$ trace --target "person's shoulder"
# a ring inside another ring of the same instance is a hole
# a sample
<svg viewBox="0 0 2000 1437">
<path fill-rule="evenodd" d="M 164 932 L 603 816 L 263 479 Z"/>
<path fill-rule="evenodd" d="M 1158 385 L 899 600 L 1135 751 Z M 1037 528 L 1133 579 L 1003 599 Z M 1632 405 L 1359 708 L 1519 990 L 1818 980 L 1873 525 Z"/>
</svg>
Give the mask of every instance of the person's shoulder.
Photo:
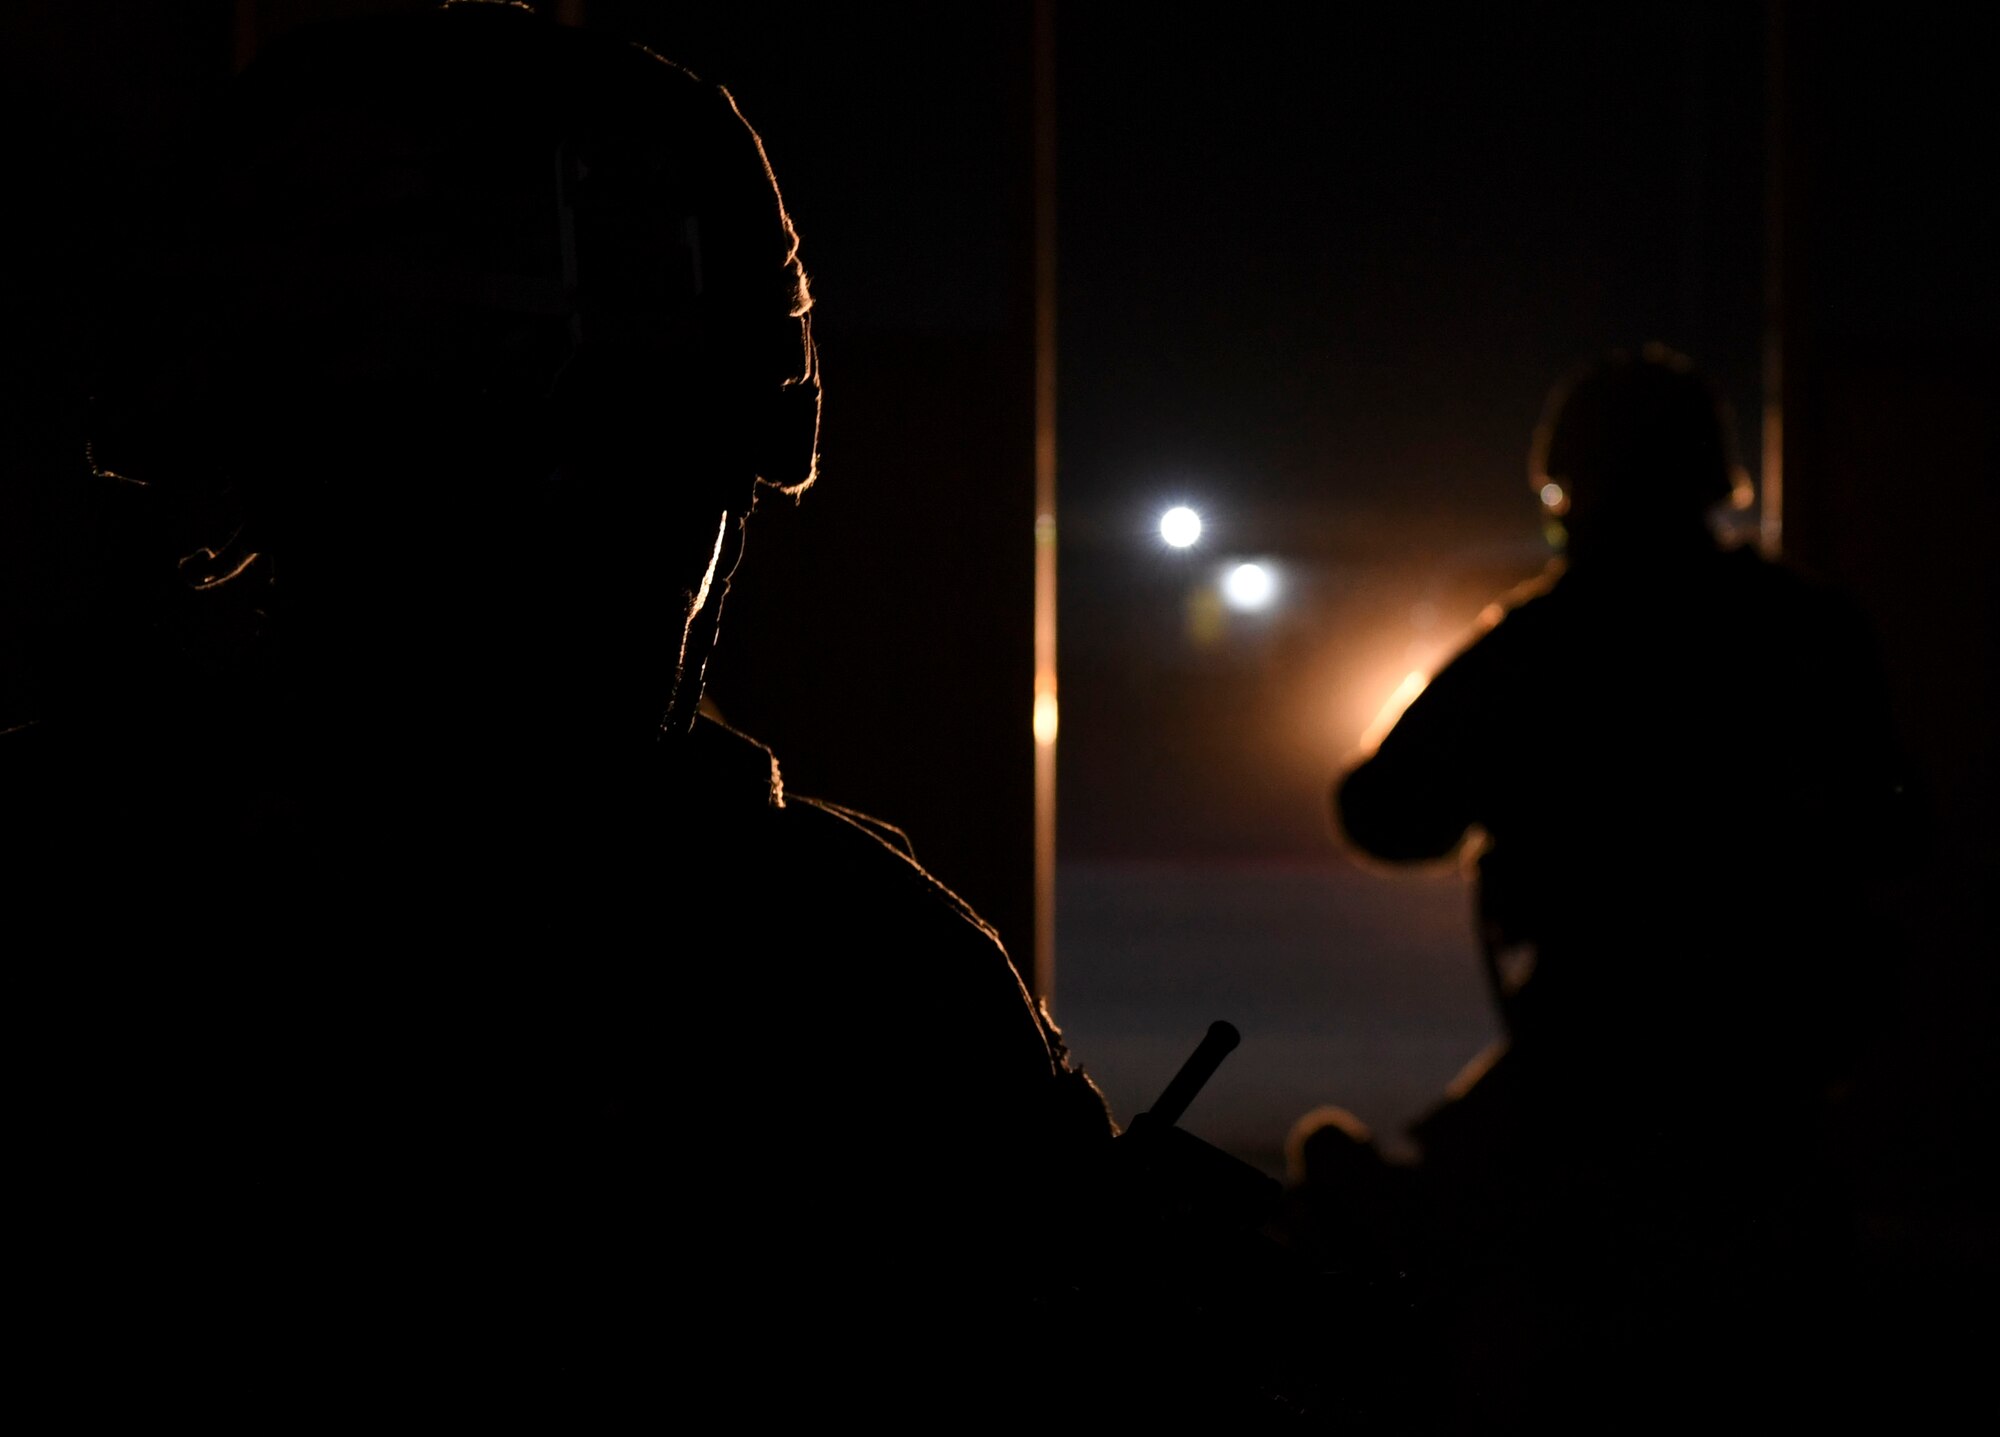
<svg viewBox="0 0 2000 1437">
<path fill-rule="evenodd" d="M 902 829 L 880 818 L 830 799 L 797 793 L 788 787 L 778 758 L 770 747 L 718 720 L 703 717 L 690 733 L 689 769 L 698 785 L 708 822 L 732 829 L 737 839 L 759 847 L 758 865 L 792 894 L 827 910 L 874 909 L 877 921 L 932 928 L 935 935 L 1006 954 L 997 932 L 960 896 L 918 861 L 913 843 Z"/>
<path fill-rule="evenodd" d="M 968 945 L 989 946 L 1004 956 L 1005 948 L 997 932 L 970 904 L 920 862 L 907 832 L 877 817 L 827 799 L 787 792 L 781 805 L 788 820 L 815 849 L 819 861 L 832 865 L 843 883 L 863 884 L 862 894 L 924 916 Z"/>
<path fill-rule="evenodd" d="M 783 807 L 783 781 L 775 754 L 763 743 L 719 720 L 703 714 L 670 752 L 676 761 L 661 767 L 663 783 L 683 792 L 692 801 L 756 811 Z"/>
<path fill-rule="evenodd" d="M 1742 589 L 1835 601 L 1842 591 L 1829 580 L 1789 556 L 1769 556 L 1752 543 L 1737 543 L 1716 548 L 1710 559 L 1711 571 L 1719 581 Z"/>
<path fill-rule="evenodd" d="M 951 1060 L 935 1055 L 934 1063 L 959 1072 L 949 1089 L 963 1102 L 1010 1108 L 1018 1095 L 1057 1079 L 1060 1091 L 1079 1090 L 1084 1129 L 1110 1121 L 1095 1088 L 1070 1063 L 1059 1032 L 1031 995 L 997 931 L 960 895 L 921 863 L 907 834 L 894 825 L 851 806 L 790 790 L 770 748 L 716 721 L 696 725 L 701 758 L 727 770 L 737 865 L 733 891 L 748 896 L 739 917 L 747 928 L 809 940 L 847 980 L 837 991 L 864 994 L 870 1019 L 921 1032 L 940 1022 L 953 1036 Z"/>
<path fill-rule="evenodd" d="M 1858 599 L 1845 588 L 1825 576 L 1790 559 L 1768 557 L 1746 544 L 1719 551 L 1714 568 L 1731 601 L 1744 616 L 1764 615 L 1768 620 L 1805 630 L 1814 630 L 1862 640 L 1873 626 Z"/>
<path fill-rule="evenodd" d="M 1566 566 L 1560 558 L 1549 562 L 1539 573 L 1518 583 L 1485 605 L 1476 616 L 1463 647 L 1468 650 L 1484 643 L 1505 645 L 1518 642 L 1551 623 L 1558 622 L 1569 604 L 1569 597 L 1564 585 Z"/>
<path fill-rule="evenodd" d="M 1461 684 L 1509 667 L 1544 644 L 1562 626 L 1572 606 L 1563 587 L 1564 565 L 1558 558 L 1538 574 L 1519 583 L 1481 608 L 1450 660 L 1435 677 L 1449 684 Z"/>
<path fill-rule="evenodd" d="M 1481 618 L 1496 624 L 1508 617 L 1524 611 L 1546 609 L 1568 575 L 1567 562 L 1559 557 L 1549 561 L 1537 574 L 1518 583 L 1482 611 Z"/>
</svg>

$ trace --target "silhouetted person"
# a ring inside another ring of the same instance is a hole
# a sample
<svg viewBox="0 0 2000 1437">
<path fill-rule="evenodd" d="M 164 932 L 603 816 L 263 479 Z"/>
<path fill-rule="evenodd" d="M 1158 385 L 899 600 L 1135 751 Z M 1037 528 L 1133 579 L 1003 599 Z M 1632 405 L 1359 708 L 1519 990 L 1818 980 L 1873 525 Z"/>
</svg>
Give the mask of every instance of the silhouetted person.
<svg viewBox="0 0 2000 1437">
<path fill-rule="evenodd" d="M 1480 1294 L 1502 1293 L 1498 1310 L 1471 1307 L 1486 1353 L 1510 1352 L 1519 1370 L 1480 1382 L 1522 1382 L 1535 1398 L 1669 1350 L 1712 1379 L 1734 1306 L 1796 1300 L 1798 1269 L 1828 1221 L 1816 1151 L 1827 1101 L 1892 992 L 1863 893 L 1892 848 L 1902 794 L 1885 690 L 1865 623 L 1841 596 L 1749 551 L 1719 545 L 1707 518 L 1738 484 L 1725 410 L 1683 357 L 1652 347 L 1607 358 L 1557 388 L 1535 440 L 1530 475 L 1546 510 L 1565 530 L 1564 555 L 1540 581 L 1491 612 L 1484 631 L 1433 678 L 1384 739 L 1336 788 L 1338 823 L 1356 848 L 1392 862 L 1440 859 L 1474 837 L 1481 938 L 1506 1037 L 1417 1128 L 1438 1228 Z"/>
<path fill-rule="evenodd" d="M 1323 1270 L 1358 1273 L 1374 1281 L 1408 1266 L 1399 1226 L 1406 1218 L 1397 1172 L 1383 1158 L 1368 1127 L 1346 1109 L 1329 1105 L 1313 1109 L 1296 1121 L 1287 1137 L 1284 1225 L 1295 1245 Z"/>
<path fill-rule="evenodd" d="M 130 512 L 135 620 L 72 661 L 60 702 L 5 742 L 7 926 L 26 1076 L 27 1322 L 75 1423 L 134 1417 L 266 1430 L 368 1424 L 595 1432 L 699 1414 L 724 1426 L 845 1418 L 906 1424 L 1033 1405 L 1057 1342 L 1030 1329 L 1064 1288 L 1058 1235 L 1070 1178 L 1111 1140 L 1109 1116 L 987 928 L 880 823 L 786 792 L 768 751 L 698 713 L 704 667 L 754 504 L 796 497 L 814 478 L 819 397 L 806 279 L 760 143 L 725 92 L 648 53 L 503 6 L 472 6 L 305 30 L 274 45 L 237 81 L 216 140 L 192 157 L 201 196 L 182 259 L 131 320 L 92 429 L 94 480 Z"/>
</svg>

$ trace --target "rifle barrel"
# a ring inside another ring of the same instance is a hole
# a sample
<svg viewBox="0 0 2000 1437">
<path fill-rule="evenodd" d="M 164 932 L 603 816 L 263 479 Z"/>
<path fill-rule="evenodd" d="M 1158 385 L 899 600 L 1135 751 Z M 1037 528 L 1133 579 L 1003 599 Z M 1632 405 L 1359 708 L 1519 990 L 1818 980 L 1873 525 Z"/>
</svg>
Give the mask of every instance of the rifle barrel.
<svg viewBox="0 0 2000 1437">
<path fill-rule="evenodd" d="M 1240 1032 L 1228 1021 L 1218 1020 L 1211 1024 L 1202 1040 L 1161 1094 L 1151 1110 L 1142 1115 L 1149 1123 L 1171 1126 L 1178 1123 L 1192 1101 L 1226 1057 L 1240 1042 Z"/>
</svg>

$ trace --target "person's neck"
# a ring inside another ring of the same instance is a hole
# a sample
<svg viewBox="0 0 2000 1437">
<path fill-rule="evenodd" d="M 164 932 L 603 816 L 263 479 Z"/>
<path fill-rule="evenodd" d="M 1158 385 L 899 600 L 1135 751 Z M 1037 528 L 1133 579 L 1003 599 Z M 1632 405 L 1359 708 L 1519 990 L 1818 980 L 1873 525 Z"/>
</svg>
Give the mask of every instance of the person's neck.
<svg viewBox="0 0 2000 1437">
<path fill-rule="evenodd" d="M 1704 523 L 1668 529 L 1651 528 L 1634 533 L 1585 536 L 1580 542 L 1573 535 L 1564 555 L 1567 571 L 1596 575 L 1656 575 L 1694 568 L 1712 559 L 1718 551 L 1717 541 Z"/>
</svg>

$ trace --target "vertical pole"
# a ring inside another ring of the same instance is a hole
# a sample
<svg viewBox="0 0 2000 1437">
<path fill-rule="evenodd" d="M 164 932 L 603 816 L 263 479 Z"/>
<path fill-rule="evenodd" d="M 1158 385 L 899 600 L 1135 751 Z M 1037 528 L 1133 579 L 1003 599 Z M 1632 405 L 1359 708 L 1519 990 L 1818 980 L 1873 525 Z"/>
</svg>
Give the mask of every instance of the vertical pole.
<svg viewBox="0 0 2000 1437">
<path fill-rule="evenodd" d="M 1767 557 L 1776 559 L 1783 550 L 1784 500 L 1785 266 L 1786 159 L 1789 146 L 1785 64 L 1784 0 L 1767 0 L 1765 48 L 1765 223 L 1759 536 L 1759 547 Z"/>
<path fill-rule="evenodd" d="M 257 0 L 236 0 L 233 9 L 232 42 L 232 73 L 239 73 L 249 64 L 256 54 L 259 38 L 259 8 Z"/>
<path fill-rule="evenodd" d="M 1034 780 L 1034 939 L 1031 983 L 1036 998 L 1053 1008 L 1055 971 L 1055 885 L 1057 688 L 1056 665 L 1056 183 L 1054 0 L 1036 0 L 1033 13 L 1034 131 L 1035 513 L 1035 662 L 1032 728 L 1035 751 Z"/>
</svg>

